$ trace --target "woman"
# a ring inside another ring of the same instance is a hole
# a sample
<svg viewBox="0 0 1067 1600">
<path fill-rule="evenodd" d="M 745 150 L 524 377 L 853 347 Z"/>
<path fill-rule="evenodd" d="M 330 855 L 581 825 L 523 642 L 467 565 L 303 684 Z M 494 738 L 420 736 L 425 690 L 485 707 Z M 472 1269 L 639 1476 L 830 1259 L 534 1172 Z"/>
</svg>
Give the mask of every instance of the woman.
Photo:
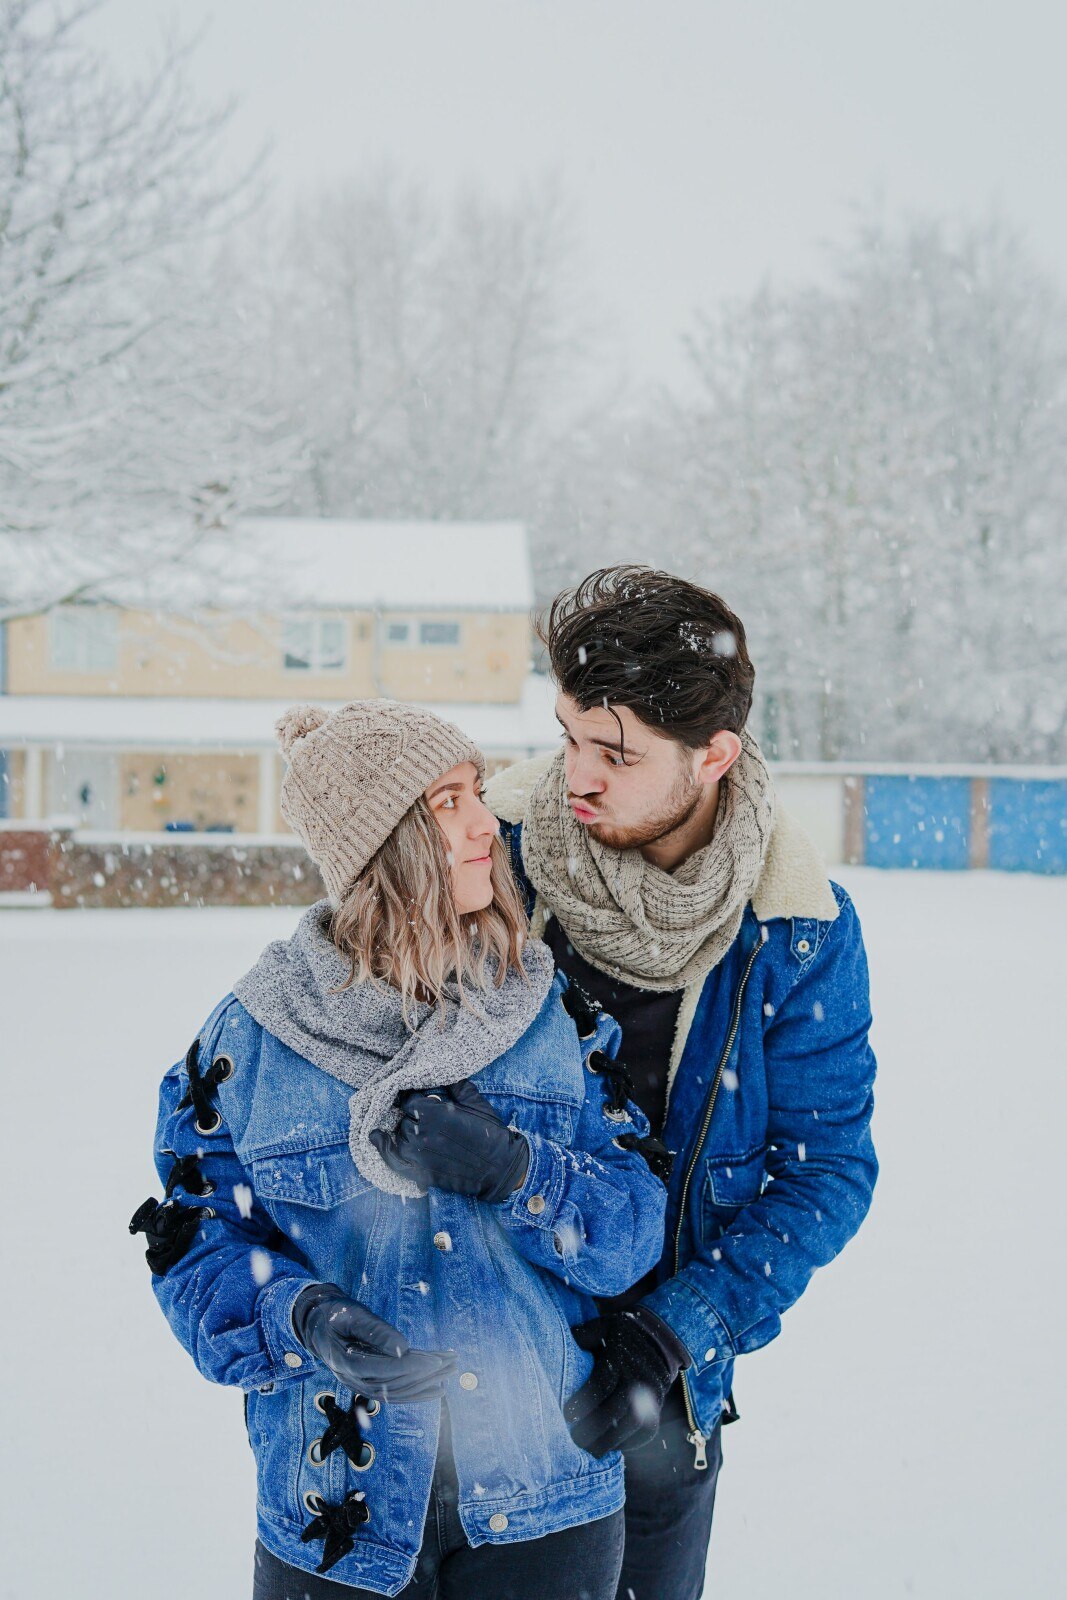
<svg viewBox="0 0 1067 1600">
<path fill-rule="evenodd" d="M 613 1597 L 621 1560 L 623 1471 L 618 1451 L 596 1460 L 571 1440 L 562 1408 L 589 1377 L 593 1361 L 569 1330 L 596 1315 L 592 1296 L 619 1294 L 659 1259 L 665 1192 L 636 1148 L 649 1128 L 610 1071 L 620 1030 L 603 1014 L 580 1041 L 546 947 L 531 938 L 494 818 L 479 798 L 484 758 L 458 729 L 410 705 L 364 700 L 332 713 L 297 706 L 276 724 L 288 762 L 281 809 L 319 867 L 330 897 L 309 908 L 291 939 L 272 944 L 214 1011 L 188 1053 L 162 1080 L 155 1152 L 166 1201 L 146 1201 L 129 1226 L 148 1233 L 154 1292 L 175 1333 L 206 1378 L 241 1387 L 258 1476 L 255 1600 L 392 1595 L 528 1600 Z"/>
</svg>

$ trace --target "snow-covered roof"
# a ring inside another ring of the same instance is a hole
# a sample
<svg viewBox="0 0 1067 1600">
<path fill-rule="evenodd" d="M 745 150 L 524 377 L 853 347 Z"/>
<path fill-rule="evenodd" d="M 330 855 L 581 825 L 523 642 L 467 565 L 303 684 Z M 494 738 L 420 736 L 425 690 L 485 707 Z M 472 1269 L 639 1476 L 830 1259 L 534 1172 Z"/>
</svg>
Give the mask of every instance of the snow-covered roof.
<svg viewBox="0 0 1067 1600">
<path fill-rule="evenodd" d="M 305 606 L 396 610 L 451 609 L 528 612 L 535 602 L 526 528 L 519 522 L 428 522 L 264 517 L 244 519 L 232 530 L 208 537 L 183 561 L 107 584 L 107 596 L 126 605 L 193 610 L 203 606 L 247 611 Z"/>
<path fill-rule="evenodd" d="M 194 747 L 251 750 L 275 747 L 274 722 L 293 701 L 289 700 L 110 696 L 0 696 L 0 748 L 33 745 L 104 746 L 112 748 L 163 750 Z M 489 752 L 532 753 L 549 748 L 560 736 L 554 714 L 555 691 L 549 679 L 532 673 L 526 678 L 520 703 L 427 703 L 427 709 L 461 727 L 475 743 Z M 331 709 L 343 702 L 320 702 Z"/>
</svg>

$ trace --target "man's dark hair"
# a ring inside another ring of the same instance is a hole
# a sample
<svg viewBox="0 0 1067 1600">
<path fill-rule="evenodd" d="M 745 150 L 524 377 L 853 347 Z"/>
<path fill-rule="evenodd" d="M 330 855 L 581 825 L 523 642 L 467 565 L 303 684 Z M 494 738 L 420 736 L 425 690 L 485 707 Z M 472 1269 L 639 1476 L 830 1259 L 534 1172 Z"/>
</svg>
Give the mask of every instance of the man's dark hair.
<svg viewBox="0 0 1067 1600">
<path fill-rule="evenodd" d="M 598 704 L 629 707 L 641 722 L 695 750 L 723 729 L 740 735 L 750 711 L 755 674 L 741 621 L 718 595 L 671 574 L 636 565 L 617 565 L 596 570 L 572 588 L 560 592 L 537 624 L 538 635 L 548 650 L 552 671 L 561 690 L 585 711 Z"/>
</svg>

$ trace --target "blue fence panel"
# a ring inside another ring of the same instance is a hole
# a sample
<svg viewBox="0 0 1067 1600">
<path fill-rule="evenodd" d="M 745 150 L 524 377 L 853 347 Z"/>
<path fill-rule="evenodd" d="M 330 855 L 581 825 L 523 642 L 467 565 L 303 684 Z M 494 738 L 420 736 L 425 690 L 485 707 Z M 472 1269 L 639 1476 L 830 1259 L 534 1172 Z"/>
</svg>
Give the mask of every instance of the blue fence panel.
<svg viewBox="0 0 1067 1600">
<path fill-rule="evenodd" d="M 967 778 L 943 778 L 871 775 L 866 778 L 865 793 L 866 864 L 879 867 L 957 870 L 968 868 L 969 860 L 971 821 L 971 781 Z"/>
<path fill-rule="evenodd" d="M 996 778 L 989 782 L 989 866 L 1001 870 L 1058 874 L 1067 873 L 1067 781 Z"/>
</svg>

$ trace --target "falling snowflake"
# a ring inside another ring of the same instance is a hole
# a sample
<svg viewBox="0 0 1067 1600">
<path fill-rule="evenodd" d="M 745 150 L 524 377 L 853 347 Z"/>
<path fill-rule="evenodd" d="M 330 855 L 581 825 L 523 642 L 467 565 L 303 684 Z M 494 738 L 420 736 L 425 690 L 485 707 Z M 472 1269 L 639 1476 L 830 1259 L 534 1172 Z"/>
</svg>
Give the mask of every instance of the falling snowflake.
<svg viewBox="0 0 1067 1600">
<path fill-rule="evenodd" d="M 249 1256 L 251 1272 L 257 1286 L 262 1287 L 270 1281 L 273 1273 L 273 1265 L 270 1255 L 265 1251 L 257 1248 L 251 1250 Z"/>
</svg>

